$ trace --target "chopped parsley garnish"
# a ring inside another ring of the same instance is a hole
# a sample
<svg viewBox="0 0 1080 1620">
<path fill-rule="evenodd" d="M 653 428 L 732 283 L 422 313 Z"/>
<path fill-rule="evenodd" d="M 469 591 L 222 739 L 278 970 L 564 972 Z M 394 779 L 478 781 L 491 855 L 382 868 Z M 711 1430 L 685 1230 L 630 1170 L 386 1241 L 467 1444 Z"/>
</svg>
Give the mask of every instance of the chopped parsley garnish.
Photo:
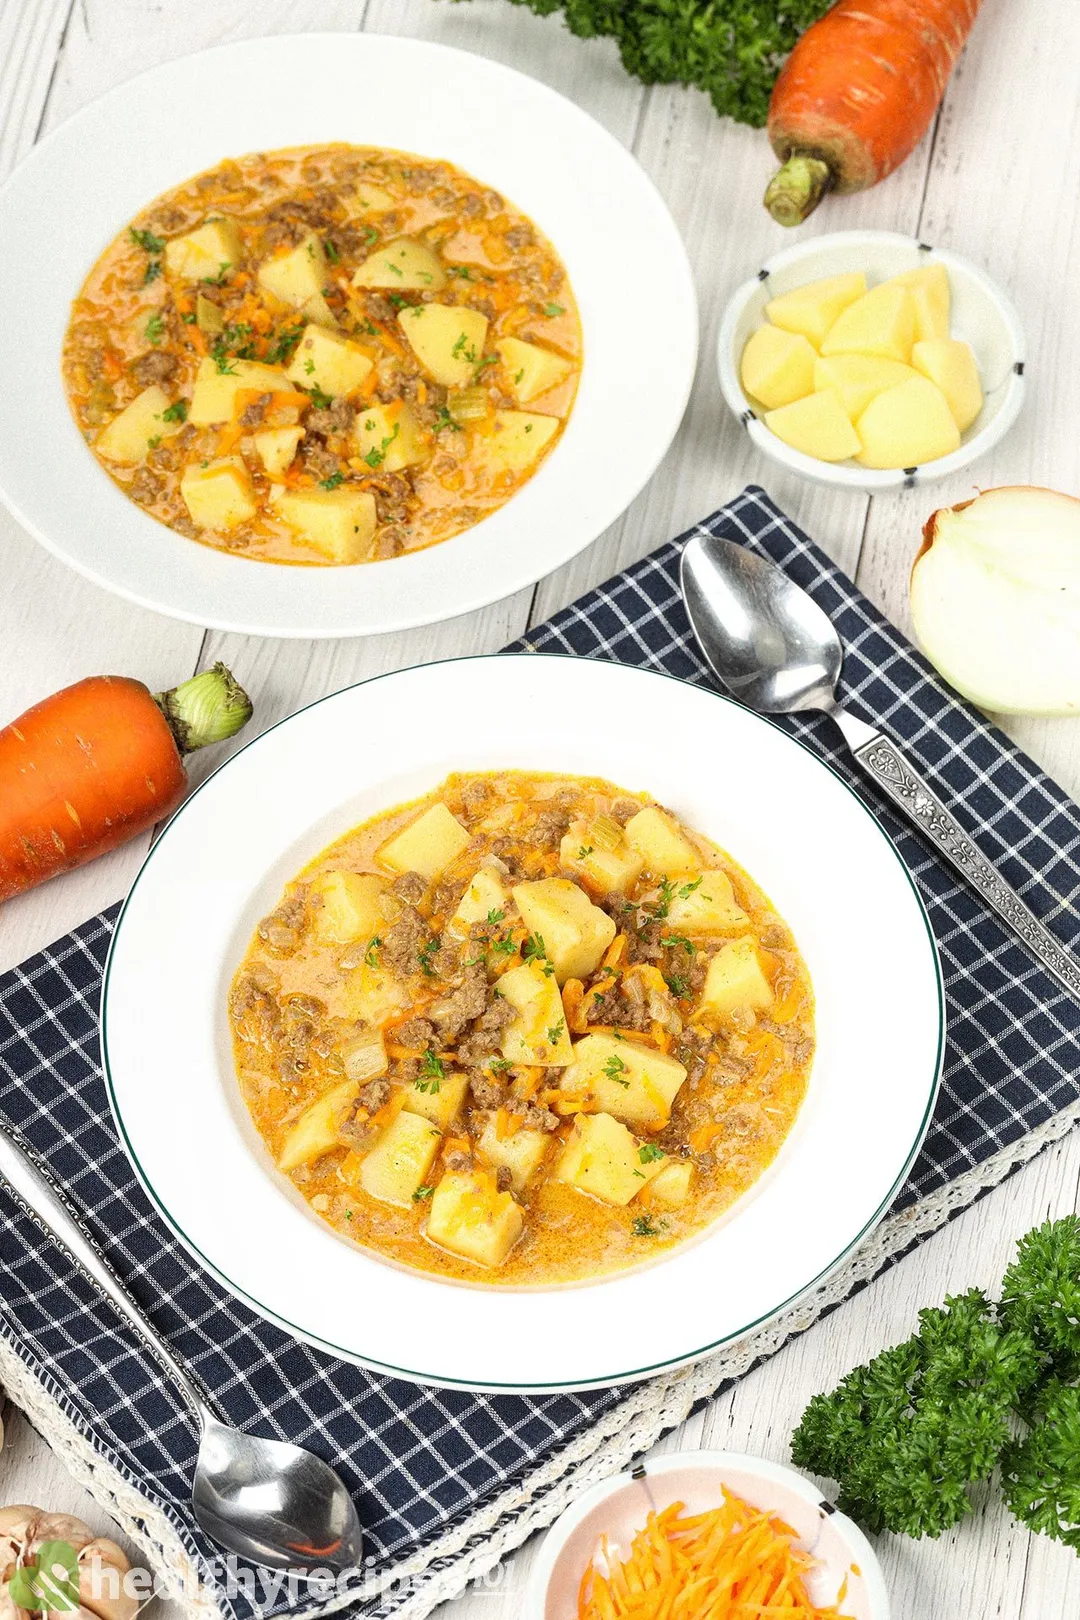
<svg viewBox="0 0 1080 1620">
<path fill-rule="evenodd" d="M 627 1073 L 628 1066 L 618 1054 L 612 1054 L 603 1067 L 603 1072 L 607 1078 L 625 1089 L 629 1089 L 630 1080 L 622 1077 Z"/>
<path fill-rule="evenodd" d="M 129 228 L 129 236 L 133 243 L 149 254 L 158 255 L 164 252 L 166 244 L 165 240 L 148 230 Z"/>
<path fill-rule="evenodd" d="M 550 318 L 554 318 L 565 313 L 564 307 L 552 302 L 548 302 L 544 307 L 543 313 Z"/>
<path fill-rule="evenodd" d="M 432 938 L 418 950 L 418 959 L 422 973 L 433 978 L 435 974 L 433 958 L 440 948 L 440 941 L 437 936 Z"/>
<path fill-rule="evenodd" d="M 222 261 L 219 265 L 219 271 L 215 276 L 202 278 L 202 284 L 220 286 L 224 284 L 231 266 L 228 261 Z"/>
<path fill-rule="evenodd" d="M 579 848 L 577 859 L 584 860 L 594 852 L 594 846 L 588 846 L 584 845 Z"/>
<path fill-rule="evenodd" d="M 660 1229 L 648 1215 L 642 1215 L 635 1218 L 632 1225 L 632 1232 L 635 1237 L 655 1237 L 660 1235 Z"/>
<path fill-rule="evenodd" d="M 692 941 L 684 935 L 676 934 L 670 934 L 661 936 L 661 943 L 664 947 L 681 949 L 690 955 L 696 954 L 696 948 Z"/>
<path fill-rule="evenodd" d="M 368 967 L 373 968 L 377 967 L 378 955 L 378 951 L 382 944 L 382 940 L 380 936 L 376 935 L 371 938 L 364 953 L 364 962 Z"/>
<path fill-rule="evenodd" d="M 344 1212 L 346 1220 L 351 1221 L 353 1218 L 353 1213 L 351 1210 L 347 1210 Z"/>
<path fill-rule="evenodd" d="M 148 439 L 147 444 L 149 449 L 153 450 L 159 447 L 161 443 L 161 435 L 159 434 Z"/>
<path fill-rule="evenodd" d="M 486 920 L 488 926 L 495 926 L 500 923 L 505 919 L 505 911 L 502 909 L 493 909 L 488 912 Z"/>
<path fill-rule="evenodd" d="M 478 358 L 475 347 L 469 343 L 466 332 L 462 332 L 453 346 L 451 352 L 453 358 L 463 358 L 470 363 L 475 363 Z"/>
<path fill-rule="evenodd" d="M 304 363 L 303 368 L 306 375 L 313 375 L 315 371 L 315 364 L 314 360 L 309 358 Z"/>
<path fill-rule="evenodd" d="M 541 966 L 545 976 L 551 976 L 554 972 L 554 966 L 548 959 L 545 943 L 541 934 L 537 933 L 528 935 L 522 947 L 522 958 L 524 963 L 535 962 Z"/>
<path fill-rule="evenodd" d="M 662 920 L 667 917 L 671 902 L 675 895 L 676 886 L 669 880 L 665 878 L 660 881 L 658 897 L 656 901 L 642 907 L 653 919 Z"/>
<path fill-rule="evenodd" d="M 522 366 L 514 376 L 513 381 L 516 387 L 521 382 L 524 376 L 524 368 Z"/>
<path fill-rule="evenodd" d="M 428 1048 L 424 1054 L 419 1074 L 414 1083 L 415 1089 L 423 1093 L 437 1094 L 440 1090 L 442 1081 L 445 1077 L 445 1065 L 432 1048 Z"/>
<path fill-rule="evenodd" d="M 152 345 L 156 346 L 160 344 L 165 334 L 165 323 L 162 315 L 159 311 L 150 315 L 145 328 L 145 336 Z"/>
<path fill-rule="evenodd" d="M 565 1030 L 565 1020 L 561 1020 L 547 1029 L 546 1034 L 548 1043 L 553 1046 L 557 1045 Z"/>
<path fill-rule="evenodd" d="M 378 239 L 378 231 L 373 227 L 369 225 L 364 229 L 365 240 L 369 245 Z"/>
<path fill-rule="evenodd" d="M 328 409 L 333 403 L 333 395 L 326 393 L 316 385 L 307 390 L 310 394 L 312 405 L 317 409 Z"/>
<path fill-rule="evenodd" d="M 403 271 L 400 267 L 388 261 L 387 266 L 391 273 L 398 275 L 400 279 L 403 275 Z"/>
<path fill-rule="evenodd" d="M 379 447 L 373 446 L 363 458 L 367 465 L 374 470 L 378 468 L 384 460 L 388 449 L 400 432 L 400 424 L 395 424 L 392 431 L 387 437 L 383 438 Z M 368 428 L 374 425 L 370 422 Z"/>
<path fill-rule="evenodd" d="M 300 339 L 304 328 L 303 323 L 299 323 L 293 327 L 285 329 L 278 333 L 272 344 L 268 347 L 265 359 L 268 364 L 283 364 L 290 359 L 294 350 Z"/>
<path fill-rule="evenodd" d="M 432 1185 L 426 1184 L 422 1184 L 412 1193 L 412 1201 L 417 1203 L 426 1200 L 432 1196 L 434 1189 Z"/>
<path fill-rule="evenodd" d="M 469 266 L 447 266 L 447 273 L 452 277 L 457 277 L 464 280 L 471 280 L 475 279 Z"/>
<path fill-rule="evenodd" d="M 327 238 L 324 244 L 325 252 L 327 258 L 331 264 L 336 264 L 340 262 L 340 254 L 338 249 L 331 239 Z"/>
<path fill-rule="evenodd" d="M 665 1157 L 664 1151 L 656 1145 L 651 1143 L 645 1143 L 640 1146 L 638 1152 L 639 1162 L 643 1164 L 653 1163 Z"/>
<path fill-rule="evenodd" d="M 387 295 L 389 301 L 396 309 L 411 308 L 416 308 L 407 297 L 401 294 L 390 291 Z"/>
<path fill-rule="evenodd" d="M 186 399 L 180 398 L 164 410 L 161 414 L 163 422 L 178 422 L 182 423 L 186 420 L 188 411 L 188 403 Z"/>
<path fill-rule="evenodd" d="M 163 271 L 160 259 L 155 258 L 148 261 L 143 278 L 143 285 L 152 283 L 162 275 Z"/>
<path fill-rule="evenodd" d="M 484 370 L 498 363 L 498 356 L 492 355 L 482 358 L 477 367 L 475 376 L 479 376 Z"/>
<path fill-rule="evenodd" d="M 508 1071 L 512 1066 L 511 1061 L 504 1057 L 492 1057 L 486 1061 L 484 1066 L 493 1072 L 499 1073 Z"/>
<path fill-rule="evenodd" d="M 690 993 L 690 980 L 686 975 L 672 974 L 665 977 L 665 982 L 673 995 L 678 999 L 687 999 Z"/>
<path fill-rule="evenodd" d="M 186 324 L 196 324 L 197 316 L 194 310 L 181 314 L 181 320 Z"/>
<path fill-rule="evenodd" d="M 341 485 L 345 480 L 345 475 L 339 470 L 333 473 L 325 479 L 319 481 L 319 487 L 326 491 L 332 491 Z"/>
<path fill-rule="evenodd" d="M 515 941 L 510 934 L 500 939 L 491 942 L 488 947 L 489 951 L 496 955 L 512 955 L 516 949 Z"/>
<path fill-rule="evenodd" d="M 679 888 L 678 892 L 679 898 L 686 898 L 692 893 L 698 889 L 703 881 L 703 876 L 699 876 L 696 880 L 686 883 Z"/>
<path fill-rule="evenodd" d="M 432 429 L 435 434 L 447 430 L 458 432 L 462 431 L 461 425 L 454 419 L 446 405 L 439 407 Z"/>
</svg>

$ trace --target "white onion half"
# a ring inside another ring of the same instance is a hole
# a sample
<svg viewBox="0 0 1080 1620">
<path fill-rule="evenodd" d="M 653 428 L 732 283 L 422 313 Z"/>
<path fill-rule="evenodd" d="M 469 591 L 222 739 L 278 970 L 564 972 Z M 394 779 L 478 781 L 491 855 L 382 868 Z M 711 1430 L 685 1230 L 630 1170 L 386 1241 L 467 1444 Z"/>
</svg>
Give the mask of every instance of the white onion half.
<svg viewBox="0 0 1080 1620">
<path fill-rule="evenodd" d="M 916 634 L 926 655 L 949 683 L 978 706 L 998 712 L 1055 715 L 1080 713 L 1080 500 L 1038 487 L 1008 487 L 986 491 L 968 503 L 935 512 L 924 528 L 924 546 L 916 560 L 911 579 L 911 608 Z"/>
</svg>

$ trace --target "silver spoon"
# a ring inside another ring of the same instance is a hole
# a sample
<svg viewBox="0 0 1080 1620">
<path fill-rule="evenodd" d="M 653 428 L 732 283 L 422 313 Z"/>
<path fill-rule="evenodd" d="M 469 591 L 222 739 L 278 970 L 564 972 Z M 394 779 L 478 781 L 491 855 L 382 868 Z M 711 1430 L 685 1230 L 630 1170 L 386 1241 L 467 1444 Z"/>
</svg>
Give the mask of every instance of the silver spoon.
<svg viewBox="0 0 1080 1620">
<path fill-rule="evenodd" d="M 829 618 L 810 596 L 776 565 L 723 538 L 697 535 L 688 542 L 681 561 L 681 586 L 691 625 L 710 668 L 733 696 L 758 713 L 777 714 L 816 710 L 829 714 L 839 728 L 855 760 L 893 804 L 919 828 L 1021 938 L 1040 963 L 1080 1000 L 1080 965 L 1030 911 L 891 740 L 841 707 L 835 694 L 843 657 L 840 640 Z"/>
<path fill-rule="evenodd" d="M 211 1540 L 244 1559 L 273 1568 L 348 1570 L 361 1564 L 362 1543 L 357 1511 L 341 1479 L 324 1461 L 298 1446 L 245 1434 L 220 1419 L 117 1281 L 97 1248 L 69 1210 L 47 1174 L 10 1136 L 0 1129 L 0 1174 L 27 1210 L 70 1253 L 149 1346 L 198 1415 L 201 1435 L 192 1500 L 195 1517 Z"/>
</svg>

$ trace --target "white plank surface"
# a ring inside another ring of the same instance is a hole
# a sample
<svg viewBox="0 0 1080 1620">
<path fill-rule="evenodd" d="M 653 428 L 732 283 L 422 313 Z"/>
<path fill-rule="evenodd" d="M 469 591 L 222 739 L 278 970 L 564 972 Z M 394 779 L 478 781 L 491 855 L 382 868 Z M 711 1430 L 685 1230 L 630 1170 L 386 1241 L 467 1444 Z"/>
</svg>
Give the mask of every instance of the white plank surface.
<svg viewBox="0 0 1080 1620">
<path fill-rule="evenodd" d="M 569 567 L 480 614 L 407 635 L 325 644 L 276 643 L 198 631 L 118 602 L 65 570 L 0 513 L 0 719 L 80 675 L 103 671 L 133 674 L 158 689 L 223 656 L 253 691 L 261 726 L 344 684 L 413 662 L 494 649 L 717 505 L 750 480 L 760 481 L 901 625 L 906 623 L 906 580 L 922 523 L 933 506 L 970 494 L 970 480 L 873 500 L 802 485 L 762 461 L 722 406 L 712 361 L 718 317 L 731 290 L 786 238 L 759 207 L 771 161 L 762 135 L 716 119 L 704 96 L 672 87 L 645 89 L 625 77 L 610 43 L 570 41 L 559 24 L 496 0 L 454 5 L 415 0 L 226 0 L 9 0 L 0 10 L 0 178 L 42 133 L 107 88 L 160 61 L 229 39 L 296 30 L 369 29 L 438 39 L 506 61 L 552 84 L 588 109 L 633 150 L 668 200 L 691 253 L 702 314 L 702 357 L 688 417 L 662 469 L 622 519 Z M 987 0 L 936 129 L 898 175 L 863 197 L 830 200 L 806 231 L 868 226 L 916 232 L 984 263 L 1010 290 L 1028 327 L 1030 402 L 1018 428 L 978 471 L 980 484 L 1036 481 L 1075 492 L 1080 486 L 1080 441 L 1071 415 L 1080 363 L 1080 326 L 1070 317 L 1079 271 L 1080 11 L 1052 0 Z M 1080 1142 L 1071 1139 L 1045 1155 L 666 1441 L 663 1448 L 729 1445 L 784 1459 L 790 1432 L 809 1396 L 911 1328 L 919 1306 L 972 1283 L 995 1284 L 1016 1236 L 1040 1219 L 1077 1207 Z M 1063 1620 L 1080 1612 L 1080 1563 L 1066 1550 L 1020 1531 L 995 1504 L 939 1543 L 879 1539 L 896 1620 L 958 1615 Z M 125 891 L 144 852 L 134 846 L 5 906 L 0 917 L 0 967 L 10 965 Z M 0 1458 L 0 1496 L 80 1512 L 99 1529 L 106 1523 L 18 1414 L 9 1413 L 7 1446 Z M 1074 721 L 1017 721 L 1012 731 L 1073 793 L 1080 791 L 1080 729 Z M 442 1620 L 513 1620 L 535 1547 L 516 1555 L 501 1580 L 444 1607 Z"/>
</svg>

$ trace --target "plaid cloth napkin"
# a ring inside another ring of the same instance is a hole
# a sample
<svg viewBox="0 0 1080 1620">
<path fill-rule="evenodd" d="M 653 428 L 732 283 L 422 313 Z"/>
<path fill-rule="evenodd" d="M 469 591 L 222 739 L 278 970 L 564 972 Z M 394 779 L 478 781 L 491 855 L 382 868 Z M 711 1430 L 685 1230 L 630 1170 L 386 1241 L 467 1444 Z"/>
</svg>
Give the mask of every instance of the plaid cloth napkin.
<svg viewBox="0 0 1080 1620">
<path fill-rule="evenodd" d="M 372 1581 L 461 1532 L 427 1569 L 428 1579 L 500 1526 L 485 1509 L 511 1486 L 519 1505 L 549 1489 L 561 1452 L 598 1423 L 617 1433 L 624 1388 L 529 1399 L 422 1388 L 367 1372 L 303 1345 L 250 1313 L 193 1264 L 157 1218 L 138 1186 L 113 1129 L 98 1061 L 97 1009 L 102 968 L 116 914 L 114 907 L 0 980 L 0 1107 L 61 1180 L 131 1293 L 238 1425 L 314 1448 L 341 1472 L 354 1494 L 367 1535 Z M 761 491 L 751 488 L 700 526 L 774 558 L 831 616 L 845 644 L 844 695 L 853 709 L 901 741 L 1036 913 L 1074 950 L 1080 949 L 1080 810 L 997 730 L 941 687 L 925 662 Z M 817 750 L 870 802 L 902 852 L 928 905 L 946 977 L 949 1037 L 943 1087 L 931 1131 L 898 1203 L 911 1206 L 1044 1123 L 1080 1096 L 1080 1010 L 928 845 L 855 773 L 829 722 L 817 716 L 778 721 Z M 229 1607 L 212 1575 L 216 1553 L 195 1525 L 188 1508 L 196 1438 L 190 1413 L 110 1310 L 0 1187 L 0 1328 L 44 1384 L 118 1468 L 164 1506 L 222 1604 Z M 529 634 L 514 648 L 614 659 L 708 686 L 710 679 L 691 641 L 678 589 L 679 540 L 667 545 Z M 237 1620 L 287 1609 L 288 1594 L 262 1603 L 240 1593 L 230 1601 Z M 393 1592 L 360 1600 L 353 1612 L 382 1620 L 405 1602 Z M 413 1587 L 408 1613 L 423 1614 Z"/>
</svg>

